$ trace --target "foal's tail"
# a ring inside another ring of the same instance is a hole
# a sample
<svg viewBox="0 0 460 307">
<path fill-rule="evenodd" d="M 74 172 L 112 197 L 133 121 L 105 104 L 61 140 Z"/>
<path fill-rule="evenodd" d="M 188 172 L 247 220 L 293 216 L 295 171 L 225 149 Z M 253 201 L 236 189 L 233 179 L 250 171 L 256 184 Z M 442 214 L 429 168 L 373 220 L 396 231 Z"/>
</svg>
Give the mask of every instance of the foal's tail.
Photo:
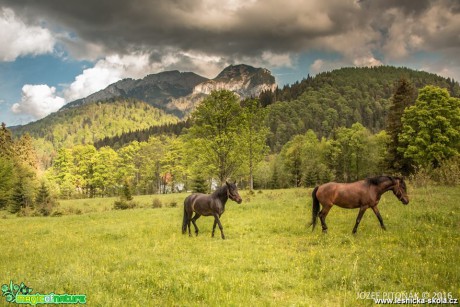
<svg viewBox="0 0 460 307">
<path fill-rule="evenodd" d="M 313 198 L 312 205 L 312 218 L 311 225 L 313 226 L 312 231 L 314 230 L 316 225 L 317 221 L 318 214 L 320 210 L 320 204 L 317 198 L 316 194 L 319 187 L 317 185 L 312 192 L 312 200 Z"/>
<path fill-rule="evenodd" d="M 184 210 L 183 219 L 182 230 L 182 234 L 185 234 L 187 229 L 188 220 L 187 216 L 186 207 L 187 199 L 189 198 L 186 198 L 184 202 Z"/>
</svg>

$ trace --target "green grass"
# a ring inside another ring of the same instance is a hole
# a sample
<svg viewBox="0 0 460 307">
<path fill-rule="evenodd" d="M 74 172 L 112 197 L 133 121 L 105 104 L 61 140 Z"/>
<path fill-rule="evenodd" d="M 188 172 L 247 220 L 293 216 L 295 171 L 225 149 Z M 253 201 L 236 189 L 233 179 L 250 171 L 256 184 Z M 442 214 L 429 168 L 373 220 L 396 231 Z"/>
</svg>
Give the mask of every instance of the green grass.
<svg viewBox="0 0 460 307">
<path fill-rule="evenodd" d="M 411 203 L 404 207 L 390 192 L 384 195 L 379 206 L 388 231 L 381 230 L 377 219 L 371 210 L 367 211 L 355 236 L 351 234 L 358 211 L 333 207 L 327 219 L 330 233 L 323 235 L 319 226 L 313 233 L 305 227 L 311 218 L 311 189 L 274 190 L 250 195 L 242 191 L 243 204 L 227 203 L 227 210 L 221 219 L 227 239 L 211 238 L 213 218 L 203 217 L 198 220 L 201 235 L 190 237 L 181 234 L 184 194 L 145 196 L 135 198 L 142 208 L 119 211 L 111 210 L 114 199 L 103 199 L 62 201 L 59 209 L 68 214 L 61 217 L 34 217 L 18 218 L 1 212 L 0 229 L 2 236 L 2 247 L 0 251 L 0 283 L 23 282 L 37 293 L 50 293 L 87 294 L 88 306 L 165 306 L 258 306 L 262 305 L 301 306 L 349 306 L 372 305 L 374 301 L 357 298 L 359 292 L 450 292 L 456 298 L 460 298 L 460 241 L 459 228 L 460 188 L 432 187 L 424 189 L 411 189 Z M 177 208 L 150 209 L 153 198 L 158 198 L 166 205 L 177 201 Z M 0 297 L 0 305 L 6 304 L 4 297 Z"/>
</svg>

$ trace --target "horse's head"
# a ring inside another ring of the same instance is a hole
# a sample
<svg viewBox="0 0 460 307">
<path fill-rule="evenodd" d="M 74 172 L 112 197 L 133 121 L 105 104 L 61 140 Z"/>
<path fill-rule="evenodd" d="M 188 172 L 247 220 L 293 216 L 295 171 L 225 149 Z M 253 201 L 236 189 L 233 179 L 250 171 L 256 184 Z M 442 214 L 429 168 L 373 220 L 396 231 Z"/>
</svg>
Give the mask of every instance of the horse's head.
<svg viewBox="0 0 460 307">
<path fill-rule="evenodd" d="M 242 199 L 239 194 L 238 191 L 237 187 L 235 183 L 230 183 L 226 181 L 227 189 L 228 193 L 228 197 L 239 204 L 242 202 Z"/>
<path fill-rule="evenodd" d="M 407 190 L 406 185 L 403 178 L 399 177 L 393 177 L 395 184 L 392 190 L 395 196 L 405 205 L 407 205 L 409 202 L 409 198 L 407 194 Z"/>
</svg>

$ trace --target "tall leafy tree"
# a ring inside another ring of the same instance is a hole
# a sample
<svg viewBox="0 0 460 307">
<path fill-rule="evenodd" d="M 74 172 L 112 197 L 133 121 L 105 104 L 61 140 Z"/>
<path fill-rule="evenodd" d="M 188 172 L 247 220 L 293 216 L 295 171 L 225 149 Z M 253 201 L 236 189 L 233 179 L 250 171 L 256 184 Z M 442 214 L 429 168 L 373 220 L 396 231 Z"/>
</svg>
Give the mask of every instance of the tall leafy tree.
<svg viewBox="0 0 460 307">
<path fill-rule="evenodd" d="M 336 179 L 343 181 L 354 181 L 379 172 L 378 167 L 381 162 L 382 156 L 384 152 L 384 143 L 376 141 L 368 130 L 361 123 L 354 123 L 351 128 L 347 128 L 341 127 L 336 130 L 335 137 L 331 142 L 330 156 L 332 161 L 330 167 L 336 170 Z"/>
<path fill-rule="evenodd" d="M 60 191 L 60 197 L 65 198 L 70 198 L 75 193 L 77 186 L 77 182 L 75 174 L 75 168 L 71 149 L 61 148 L 58 152 L 55 160 L 53 165 L 51 169 L 48 173 L 48 178 L 58 184 Z"/>
<path fill-rule="evenodd" d="M 156 193 L 161 193 L 160 189 L 161 185 L 161 160 L 164 155 L 166 144 L 165 146 L 166 141 L 165 138 L 150 137 L 148 141 L 141 143 L 141 147 L 138 153 L 140 161 L 139 174 L 140 172 L 140 180 L 139 187 L 143 193 L 151 194 Z"/>
<path fill-rule="evenodd" d="M 11 192 L 13 188 L 16 179 L 14 175 L 14 165 L 12 160 L 5 157 L 0 156 L 0 179 L 1 177 L 0 184 L 0 209 L 6 208 L 8 203 L 10 199 Z"/>
<path fill-rule="evenodd" d="M 95 164 L 97 151 L 93 145 L 78 145 L 72 148 L 72 154 L 74 162 L 75 170 L 75 175 L 76 183 L 77 187 L 82 189 L 88 197 L 95 197 L 96 188 L 94 184 L 94 166 Z"/>
<path fill-rule="evenodd" d="M 13 140 L 11 136 L 11 132 L 7 129 L 5 123 L 2 122 L 0 130 L 0 190 L 0 209 L 5 208 L 9 201 L 12 189 L 14 185 L 15 179 L 15 168 L 13 150 L 14 145 Z"/>
<path fill-rule="evenodd" d="M 312 186 L 329 181 L 333 178 L 333 172 L 329 168 L 327 164 L 327 154 L 331 145 L 325 138 L 318 140 L 317 136 L 312 130 L 308 130 L 304 136 L 304 144 L 302 149 L 303 153 L 302 157 L 303 161 L 302 164 L 302 181 L 308 186 Z"/>
<path fill-rule="evenodd" d="M 399 137 L 399 144 L 398 150 L 406 158 L 411 159 L 416 166 L 427 166 L 438 167 L 443 160 L 460 155 L 460 99 L 451 97 L 446 89 L 442 89 L 434 86 L 427 86 L 420 90 L 418 98 L 414 106 L 412 106 L 405 110 L 402 120 L 403 125 L 402 132 Z"/>
<path fill-rule="evenodd" d="M 407 159 L 405 159 L 402 153 L 398 149 L 399 146 L 400 148 L 399 137 L 402 131 L 402 123 L 401 119 L 406 108 L 415 104 L 417 92 L 413 85 L 407 79 L 403 78 L 398 81 L 396 89 L 391 99 L 391 103 L 388 114 L 386 125 L 386 131 L 388 135 L 387 154 L 385 158 L 385 165 L 388 170 L 392 172 L 399 172 L 403 174 L 408 174 L 410 170 L 410 166 Z"/>
<path fill-rule="evenodd" d="M 216 174 L 222 183 L 235 172 L 242 164 L 242 154 L 240 153 L 242 146 L 242 141 L 239 133 L 242 129 L 242 123 L 241 116 L 242 110 L 240 106 L 238 97 L 233 93 L 227 90 L 220 91 L 213 91 L 208 97 L 204 99 L 193 113 L 192 116 L 194 124 L 189 131 L 192 138 L 199 139 L 201 144 L 195 148 L 199 155 L 199 159 L 203 160 L 207 164 L 215 166 Z"/>
<path fill-rule="evenodd" d="M 183 165 L 184 148 L 183 141 L 179 138 L 172 138 L 166 146 L 163 158 L 161 160 L 162 168 L 170 177 L 171 191 L 174 192 L 177 181 L 184 181 L 186 175 L 186 171 L 184 163 Z"/>
<path fill-rule="evenodd" d="M 254 187 L 254 178 L 253 180 L 254 169 L 257 163 L 261 161 L 268 148 L 266 144 L 266 138 L 269 130 L 265 123 L 267 113 L 267 109 L 262 108 L 258 100 L 254 99 L 248 99 L 243 102 L 243 128 L 241 136 L 244 138 L 244 146 L 247 157 L 247 164 L 249 171 L 249 187 L 252 191 Z"/>
<path fill-rule="evenodd" d="M 282 158 L 284 163 L 284 167 L 290 177 L 291 186 L 300 187 L 302 183 L 303 156 L 303 149 L 305 142 L 305 138 L 301 135 L 296 135 L 292 140 L 285 144 L 280 154 Z"/>
<path fill-rule="evenodd" d="M 15 142 L 14 147 L 15 155 L 21 164 L 25 167 L 29 168 L 34 171 L 38 171 L 38 161 L 35 149 L 33 144 L 33 140 L 27 132 L 26 134 L 22 135 L 19 140 Z"/>
<path fill-rule="evenodd" d="M 108 147 L 101 147 L 95 156 L 95 162 L 93 168 L 93 178 L 92 180 L 93 184 L 103 196 L 109 195 L 113 195 L 115 193 L 115 189 L 117 182 L 116 174 L 117 172 L 118 159 L 118 155 L 112 148 Z"/>
<path fill-rule="evenodd" d="M 139 168 L 140 165 L 139 152 L 141 148 L 141 143 L 135 141 L 123 147 L 118 151 L 119 158 L 118 171 L 118 181 L 122 183 L 127 179 L 133 182 L 136 187 L 140 179 Z"/>
<path fill-rule="evenodd" d="M 0 157 L 6 157 L 11 158 L 13 155 L 14 150 L 13 146 L 14 144 L 11 133 L 6 127 L 6 124 L 2 122 L 0 130 Z"/>
</svg>

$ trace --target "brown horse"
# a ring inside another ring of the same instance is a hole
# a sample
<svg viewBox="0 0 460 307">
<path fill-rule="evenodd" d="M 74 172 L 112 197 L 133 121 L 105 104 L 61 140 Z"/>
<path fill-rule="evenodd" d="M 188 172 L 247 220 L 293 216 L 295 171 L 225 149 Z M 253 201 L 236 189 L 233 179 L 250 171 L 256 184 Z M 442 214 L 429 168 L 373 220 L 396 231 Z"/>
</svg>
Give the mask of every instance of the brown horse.
<svg viewBox="0 0 460 307">
<path fill-rule="evenodd" d="M 190 222 L 192 222 L 194 226 L 196 235 L 198 235 L 199 230 L 196 224 L 196 221 L 201 215 L 206 216 L 214 216 L 214 222 L 212 232 L 212 237 L 214 237 L 216 223 L 220 229 L 222 239 L 225 239 L 222 225 L 220 221 L 220 217 L 224 212 L 226 203 L 229 198 L 239 204 L 243 201 L 238 192 L 236 184 L 227 182 L 223 186 L 219 188 L 210 195 L 206 194 L 196 193 L 188 196 L 184 201 L 184 212 L 182 229 L 182 233 L 185 234 L 188 226 L 189 235 L 191 236 Z M 192 219 L 193 211 L 195 214 Z"/>
<path fill-rule="evenodd" d="M 323 232 L 327 233 L 327 226 L 325 222 L 326 216 L 333 205 L 348 209 L 360 208 L 353 231 L 355 234 L 364 213 L 368 208 L 372 208 L 380 223 L 382 229 L 386 230 L 383 220 L 377 207 L 382 194 L 391 190 L 394 194 L 406 206 L 409 202 L 406 189 L 406 185 L 402 177 L 379 176 L 351 183 L 339 183 L 331 182 L 315 187 L 312 193 L 313 202 L 312 219 L 311 225 L 315 228 L 318 216 L 320 218 Z M 320 212 L 320 203 L 323 209 Z"/>
</svg>

